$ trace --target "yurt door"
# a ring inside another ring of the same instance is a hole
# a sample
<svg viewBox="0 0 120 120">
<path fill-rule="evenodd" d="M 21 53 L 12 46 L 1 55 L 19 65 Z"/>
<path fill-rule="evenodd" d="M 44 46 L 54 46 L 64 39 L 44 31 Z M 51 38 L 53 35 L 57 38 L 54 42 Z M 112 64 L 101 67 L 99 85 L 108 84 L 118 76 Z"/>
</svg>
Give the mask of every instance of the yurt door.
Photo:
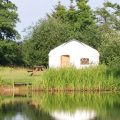
<svg viewBox="0 0 120 120">
<path fill-rule="evenodd" d="M 70 56 L 68 55 L 62 55 L 61 58 L 61 67 L 66 67 L 70 65 Z"/>
</svg>

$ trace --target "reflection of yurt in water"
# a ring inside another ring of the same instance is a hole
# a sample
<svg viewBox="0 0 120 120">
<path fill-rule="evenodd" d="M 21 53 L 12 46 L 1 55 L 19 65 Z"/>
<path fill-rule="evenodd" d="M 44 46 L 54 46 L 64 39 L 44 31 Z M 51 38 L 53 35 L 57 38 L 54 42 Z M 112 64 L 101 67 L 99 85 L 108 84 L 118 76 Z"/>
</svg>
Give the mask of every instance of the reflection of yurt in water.
<svg viewBox="0 0 120 120">
<path fill-rule="evenodd" d="M 73 113 L 60 111 L 61 112 L 57 111 L 56 111 L 52 113 L 52 117 L 53 117 L 58 120 L 90 120 L 95 118 L 96 117 L 96 113 L 94 111 L 82 110 L 77 110 Z"/>
</svg>

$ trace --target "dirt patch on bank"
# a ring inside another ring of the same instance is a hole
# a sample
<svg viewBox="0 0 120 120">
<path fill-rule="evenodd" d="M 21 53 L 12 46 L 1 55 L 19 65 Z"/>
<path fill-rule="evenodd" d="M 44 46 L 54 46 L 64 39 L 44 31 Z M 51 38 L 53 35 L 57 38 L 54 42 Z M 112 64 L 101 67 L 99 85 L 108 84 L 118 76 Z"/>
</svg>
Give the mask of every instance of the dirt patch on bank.
<svg viewBox="0 0 120 120">
<path fill-rule="evenodd" d="M 10 86 L 0 86 L 0 94 L 10 94 L 14 92 L 19 92 L 19 89 L 18 88 L 14 88 Z"/>
</svg>

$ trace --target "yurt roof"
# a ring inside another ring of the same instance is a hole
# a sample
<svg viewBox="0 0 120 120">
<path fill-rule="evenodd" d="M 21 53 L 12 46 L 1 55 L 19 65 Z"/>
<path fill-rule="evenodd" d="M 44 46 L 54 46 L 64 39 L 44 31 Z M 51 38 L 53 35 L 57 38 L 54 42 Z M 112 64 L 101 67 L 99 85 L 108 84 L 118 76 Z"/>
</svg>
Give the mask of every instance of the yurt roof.
<svg viewBox="0 0 120 120">
<path fill-rule="evenodd" d="M 92 54 L 97 55 L 99 55 L 99 52 L 95 49 L 77 40 L 73 39 L 74 40 L 71 40 L 62 44 L 59 46 L 55 48 L 50 51 L 49 56 L 54 55 L 58 55 L 67 54 L 70 55 L 68 54 L 73 54 L 77 53 L 85 55 L 94 55 Z"/>
</svg>

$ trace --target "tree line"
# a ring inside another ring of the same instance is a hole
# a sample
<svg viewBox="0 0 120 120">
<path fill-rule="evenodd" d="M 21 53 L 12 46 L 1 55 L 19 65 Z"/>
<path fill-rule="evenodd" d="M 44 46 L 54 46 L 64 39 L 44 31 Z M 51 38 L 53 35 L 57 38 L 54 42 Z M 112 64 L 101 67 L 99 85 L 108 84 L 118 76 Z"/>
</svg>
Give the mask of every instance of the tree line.
<svg viewBox="0 0 120 120">
<path fill-rule="evenodd" d="M 16 22 L 20 20 L 19 19 L 17 13 L 17 7 L 9 0 L 1 0 L 0 3 L 0 59 L 0 65 L 22 65 L 26 66 L 43 65 L 48 66 L 48 54 L 50 50 L 61 44 L 74 38 L 91 46 L 98 50 L 102 56 L 100 58 L 101 62 L 109 66 L 119 66 L 120 56 L 120 5 L 116 3 L 112 3 L 108 1 L 103 3 L 103 7 L 92 10 L 88 4 L 88 0 L 70 0 L 70 5 L 67 7 L 59 2 L 55 7 L 52 13 L 48 14 L 46 18 L 39 20 L 35 26 L 32 26 L 30 31 L 21 43 L 17 43 L 14 39 L 19 38 L 19 34 L 15 29 Z"/>
</svg>

